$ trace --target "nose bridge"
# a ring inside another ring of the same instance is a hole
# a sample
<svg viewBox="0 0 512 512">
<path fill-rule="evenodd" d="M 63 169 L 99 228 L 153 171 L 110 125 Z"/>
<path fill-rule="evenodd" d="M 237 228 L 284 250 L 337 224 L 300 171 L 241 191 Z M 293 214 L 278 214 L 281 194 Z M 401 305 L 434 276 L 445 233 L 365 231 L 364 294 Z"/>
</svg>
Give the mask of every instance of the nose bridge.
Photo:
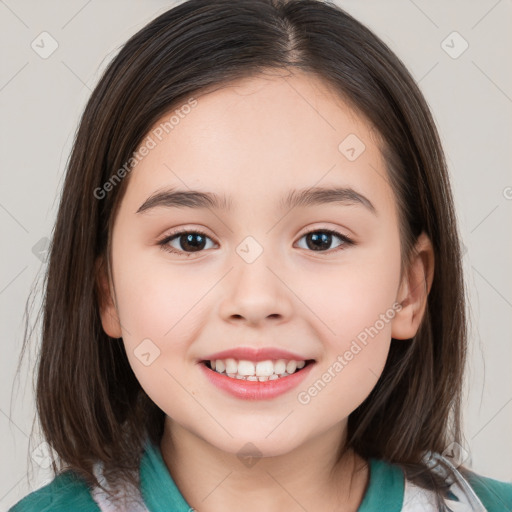
<svg viewBox="0 0 512 512">
<path fill-rule="evenodd" d="M 269 246 L 269 237 L 260 242 L 262 236 L 257 239 L 253 235 L 248 235 L 241 241 L 235 249 L 236 254 L 235 263 L 235 272 L 236 278 L 235 289 L 242 292 L 274 295 L 279 293 L 278 289 L 279 287 L 276 276 L 270 269 L 278 272 L 278 262 L 276 250 Z"/>
<path fill-rule="evenodd" d="M 291 308 L 289 293 L 288 289 L 280 279 L 279 260 L 274 248 L 267 247 L 253 236 L 249 235 L 240 242 L 236 248 L 233 256 L 234 266 L 231 276 L 228 280 L 221 301 L 220 313 L 225 319 L 242 317 L 253 323 L 261 321 L 270 316 L 276 316 L 285 317 L 289 315 Z"/>
</svg>

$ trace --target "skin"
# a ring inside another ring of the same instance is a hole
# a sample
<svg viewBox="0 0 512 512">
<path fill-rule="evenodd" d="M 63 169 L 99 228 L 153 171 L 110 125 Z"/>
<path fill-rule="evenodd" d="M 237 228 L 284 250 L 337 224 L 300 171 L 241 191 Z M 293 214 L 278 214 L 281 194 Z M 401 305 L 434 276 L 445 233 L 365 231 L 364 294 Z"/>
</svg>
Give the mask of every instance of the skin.
<svg viewBox="0 0 512 512">
<path fill-rule="evenodd" d="M 392 338 L 406 340 L 414 336 L 421 322 L 432 280 L 434 258 L 430 239 L 422 233 L 417 244 L 418 254 L 400 282 L 400 244 L 396 200 L 390 187 L 375 131 L 324 83 L 312 75 L 280 73 L 249 78 L 197 97 L 198 104 L 133 170 L 114 225 L 112 237 L 112 282 L 100 271 L 98 278 L 103 291 L 101 314 L 104 331 L 112 337 L 122 337 L 131 366 L 142 387 L 167 416 L 161 448 L 166 465 L 188 503 L 202 512 L 238 509 L 242 503 L 245 511 L 357 510 L 363 498 L 369 478 L 367 462 L 350 450 L 337 465 L 333 454 L 345 442 L 348 417 L 372 391 L 384 367 Z M 229 396 L 206 381 L 196 361 L 212 353 L 241 345 L 250 347 L 277 346 L 317 360 L 314 369 L 299 388 L 267 401 L 246 401 Z M 135 213 L 148 197 L 169 185 L 227 194 L 233 202 L 233 212 L 160 207 L 141 213 Z M 328 204 L 283 211 L 278 208 L 278 200 L 292 189 L 327 185 L 350 186 L 371 200 L 378 215 L 357 204 Z M 366 345 L 308 404 L 300 404 L 296 396 L 314 384 L 350 346 L 359 333 L 376 322 L 395 303 L 403 306 Z M 205 231 L 209 238 L 201 252 L 187 252 L 183 237 L 168 243 L 182 255 L 165 252 L 157 242 L 177 229 Z M 334 236 L 326 249 L 315 251 L 308 246 L 306 234 L 332 228 L 356 242 L 337 251 L 342 241 Z M 337 148 L 348 134 L 356 134 L 367 148 L 352 162 Z M 250 235 L 262 246 L 263 253 L 249 265 L 235 250 Z M 148 337 L 161 353 L 148 367 L 141 363 L 133 351 Z M 256 446 L 262 457 L 249 467 L 236 455 L 248 442 Z"/>
</svg>

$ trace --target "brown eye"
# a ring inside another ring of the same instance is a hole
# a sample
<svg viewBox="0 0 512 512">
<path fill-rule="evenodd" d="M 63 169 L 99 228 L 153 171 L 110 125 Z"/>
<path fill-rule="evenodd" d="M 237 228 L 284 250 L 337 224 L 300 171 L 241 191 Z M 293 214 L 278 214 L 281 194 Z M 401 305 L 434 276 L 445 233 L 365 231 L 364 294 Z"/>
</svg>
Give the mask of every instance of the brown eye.
<svg viewBox="0 0 512 512">
<path fill-rule="evenodd" d="M 205 249 L 208 240 L 212 240 L 206 234 L 200 231 L 179 231 L 168 236 L 158 243 L 163 249 L 169 252 L 179 254 L 190 254 L 196 252 L 200 252 Z M 169 244 L 172 242 L 176 242 L 174 247 Z"/>
<path fill-rule="evenodd" d="M 312 251 L 319 252 L 335 252 L 337 250 L 342 250 L 347 246 L 353 245 L 353 241 L 347 237 L 333 230 L 316 230 L 305 234 L 301 238 L 306 238 L 306 248 Z M 330 251 L 330 247 L 336 237 L 342 242 L 331 251 Z"/>
</svg>

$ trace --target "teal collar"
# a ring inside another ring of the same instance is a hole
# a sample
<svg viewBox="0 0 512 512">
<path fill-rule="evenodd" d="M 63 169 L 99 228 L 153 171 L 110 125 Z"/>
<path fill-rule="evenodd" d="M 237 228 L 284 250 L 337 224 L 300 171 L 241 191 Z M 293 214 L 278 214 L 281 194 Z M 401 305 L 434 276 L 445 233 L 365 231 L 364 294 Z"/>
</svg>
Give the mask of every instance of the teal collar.
<svg viewBox="0 0 512 512">
<path fill-rule="evenodd" d="M 160 512 L 163 510 L 171 510 L 174 512 L 189 512 L 193 509 L 186 501 L 177 487 L 172 478 L 163 459 L 160 448 L 147 440 L 145 450 L 142 458 L 140 468 L 140 487 L 142 496 L 145 504 L 150 512 Z"/>
<path fill-rule="evenodd" d="M 389 463 L 379 459 L 369 458 L 370 467 L 369 484 L 360 506 L 357 512 L 374 512 L 378 511 L 395 512 L 400 512 L 402 508 L 404 496 L 405 477 L 403 472 L 399 466 Z"/>
<path fill-rule="evenodd" d="M 142 459 L 140 469 L 140 481 L 141 492 L 146 506 L 150 512 L 159 512 L 163 510 L 172 510 L 176 512 L 190 512 L 191 508 L 182 495 L 172 478 L 165 464 L 159 447 L 148 441 Z M 402 507 L 404 492 L 404 474 L 399 467 L 378 459 L 370 458 L 370 475 L 369 484 L 358 512 L 374 512 L 384 510 L 388 512 L 400 512 Z"/>
</svg>

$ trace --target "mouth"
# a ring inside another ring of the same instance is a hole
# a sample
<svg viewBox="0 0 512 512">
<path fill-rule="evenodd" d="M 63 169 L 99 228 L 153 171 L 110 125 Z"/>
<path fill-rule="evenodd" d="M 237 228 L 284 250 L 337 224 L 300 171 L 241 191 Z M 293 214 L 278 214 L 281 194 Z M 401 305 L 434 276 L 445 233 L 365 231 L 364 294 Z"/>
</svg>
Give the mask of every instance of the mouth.
<svg viewBox="0 0 512 512">
<path fill-rule="evenodd" d="M 269 359 L 254 361 L 229 358 L 225 359 L 198 360 L 198 365 L 208 382 L 217 388 L 222 392 L 238 399 L 259 401 L 264 400 L 270 400 L 289 393 L 303 382 L 313 370 L 316 361 L 312 359 L 304 360 Z"/>
<path fill-rule="evenodd" d="M 210 370 L 218 374 L 234 379 L 247 381 L 262 382 L 285 379 L 290 376 L 301 372 L 316 362 L 314 359 L 310 359 L 302 361 L 288 360 L 279 359 L 281 360 L 250 361 L 244 360 L 227 359 L 225 360 L 202 360 L 198 362 Z"/>
</svg>

